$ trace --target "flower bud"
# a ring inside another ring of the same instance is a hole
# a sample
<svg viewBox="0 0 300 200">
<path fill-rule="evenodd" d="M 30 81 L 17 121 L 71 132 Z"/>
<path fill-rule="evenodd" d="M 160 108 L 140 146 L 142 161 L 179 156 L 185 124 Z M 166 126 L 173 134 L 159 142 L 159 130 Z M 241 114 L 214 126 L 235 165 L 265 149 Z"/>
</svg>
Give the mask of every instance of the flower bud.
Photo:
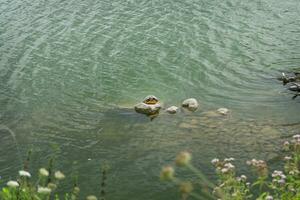
<svg viewBox="0 0 300 200">
<path fill-rule="evenodd" d="M 174 178 L 174 174 L 175 172 L 173 167 L 169 166 L 166 166 L 162 168 L 160 175 L 160 179 L 165 181 L 172 180 Z"/>
<path fill-rule="evenodd" d="M 65 175 L 60 171 L 56 171 L 54 174 L 55 178 L 59 180 L 61 180 L 65 178 Z"/>
<path fill-rule="evenodd" d="M 181 166 L 185 166 L 189 164 L 191 160 L 192 157 L 190 153 L 186 151 L 182 151 L 184 152 L 179 153 L 177 156 L 175 161 L 176 165 Z"/>
<path fill-rule="evenodd" d="M 47 187 L 51 189 L 51 190 L 55 190 L 57 187 L 57 185 L 53 183 L 48 183 Z"/>
<path fill-rule="evenodd" d="M 179 189 L 182 194 L 188 194 L 192 192 L 193 190 L 193 186 L 191 182 L 184 182 L 180 184 L 180 189 Z"/>
<path fill-rule="evenodd" d="M 41 168 L 40 167 L 39 172 L 41 176 L 45 176 L 45 177 L 49 176 L 49 174 L 48 170 L 45 169 L 45 168 Z"/>
<path fill-rule="evenodd" d="M 86 197 L 86 200 L 97 200 L 97 197 L 93 195 L 90 195 Z"/>
</svg>

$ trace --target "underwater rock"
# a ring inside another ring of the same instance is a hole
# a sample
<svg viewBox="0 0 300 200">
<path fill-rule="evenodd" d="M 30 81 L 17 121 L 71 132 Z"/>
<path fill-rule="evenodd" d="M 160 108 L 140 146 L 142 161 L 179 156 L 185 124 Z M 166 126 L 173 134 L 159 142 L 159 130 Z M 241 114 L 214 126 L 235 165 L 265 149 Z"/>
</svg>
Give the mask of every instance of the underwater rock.
<svg viewBox="0 0 300 200">
<path fill-rule="evenodd" d="M 161 105 L 158 103 L 151 105 L 153 104 L 139 103 L 138 104 L 134 106 L 136 112 L 148 115 L 153 115 L 158 113 L 161 108 Z"/>
<path fill-rule="evenodd" d="M 203 115 L 204 116 L 208 118 L 220 117 L 222 115 L 220 113 L 214 110 L 210 111 L 207 111 L 202 113 Z"/>
<path fill-rule="evenodd" d="M 191 111 L 196 111 L 199 106 L 199 105 L 196 99 L 194 98 L 190 98 L 185 100 L 182 102 L 182 107 L 186 108 Z"/>
<path fill-rule="evenodd" d="M 168 108 L 167 107 L 166 112 L 167 112 L 171 114 L 173 114 L 177 113 L 178 109 L 178 107 L 174 106 L 172 106 Z"/>
<path fill-rule="evenodd" d="M 185 122 L 183 122 L 179 124 L 179 128 L 188 129 L 193 129 L 198 128 L 200 127 L 194 124 L 192 124 Z"/>
<path fill-rule="evenodd" d="M 220 108 L 216 111 L 219 113 L 223 115 L 227 115 L 229 113 L 229 109 L 225 108 Z"/>
<path fill-rule="evenodd" d="M 290 85 L 288 89 L 291 91 L 300 92 L 300 83 L 292 83 L 294 84 Z"/>
</svg>

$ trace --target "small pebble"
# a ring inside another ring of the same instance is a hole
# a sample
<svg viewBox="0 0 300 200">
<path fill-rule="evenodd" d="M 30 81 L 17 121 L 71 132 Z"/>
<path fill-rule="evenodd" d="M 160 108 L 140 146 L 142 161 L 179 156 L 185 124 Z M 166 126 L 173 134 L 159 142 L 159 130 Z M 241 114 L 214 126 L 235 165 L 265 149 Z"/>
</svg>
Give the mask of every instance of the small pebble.
<svg viewBox="0 0 300 200">
<path fill-rule="evenodd" d="M 227 115 L 229 113 L 229 109 L 225 108 L 220 108 L 216 111 L 219 113 L 223 115 Z"/>
<path fill-rule="evenodd" d="M 178 107 L 174 106 L 172 106 L 168 108 L 167 107 L 166 112 L 167 112 L 171 114 L 173 114 L 177 113 L 178 109 Z"/>
</svg>

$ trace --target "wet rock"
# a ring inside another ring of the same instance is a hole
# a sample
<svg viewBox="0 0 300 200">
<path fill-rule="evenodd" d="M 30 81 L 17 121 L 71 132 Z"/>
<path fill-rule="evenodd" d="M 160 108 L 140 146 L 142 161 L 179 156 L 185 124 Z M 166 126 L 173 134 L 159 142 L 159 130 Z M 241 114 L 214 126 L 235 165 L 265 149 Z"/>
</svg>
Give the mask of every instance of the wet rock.
<svg viewBox="0 0 300 200">
<path fill-rule="evenodd" d="M 223 115 L 225 115 L 229 114 L 229 109 L 225 108 L 220 108 L 216 111 L 219 113 Z"/>
<path fill-rule="evenodd" d="M 196 99 L 194 98 L 190 98 L 185 100 L 182 102 L 182 107 L 186 108 L 191 111 L 196 111 L 199 106 L 199 105 Z"/>
<path fill-rule="evenodd" d="M 138 103 L 138 104 L 134 106 L 136 112 L 148 115 L 154 115 L 158 113 L 161 108 L 161 105 L 158 103 L 151 105 L 153 104 Z"/>
<path fill-rule="evenodd" d="M 291 91 L 300 92 L 300 83 L 292 83 L 294 84 L 290 85 L 288 89 Z"/>
<path fill-rule="evenodd" d="M 177 113 L 178 109 L 178 107 L 174 106 L 172 106 L 168 108 L 167 107 L 166 112 L 167 112 L 171 114 L 173 114 Z"/>
</svg>

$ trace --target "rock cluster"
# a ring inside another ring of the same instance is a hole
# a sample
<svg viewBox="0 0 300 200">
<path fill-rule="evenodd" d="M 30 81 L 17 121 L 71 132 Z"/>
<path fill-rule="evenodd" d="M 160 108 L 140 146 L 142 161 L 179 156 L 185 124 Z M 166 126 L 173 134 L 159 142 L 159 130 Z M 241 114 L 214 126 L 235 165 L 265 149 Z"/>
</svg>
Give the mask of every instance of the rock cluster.
<svg viewBox="0 0 300 200">
<path fill-rule="evenodd" d="M 293 97 L 294 100 L 297 96 L 300 96 L 300 73 L 298 72 L 294 72 L 291 74 L 287 75 L 284 73 L 282 73 L 281 77 L 278 78 L 278 80 L 282 81 L 283 85 L 287 85 L 287 89 L 295 93 Z"/>
<path fill-rule="evenodd" d="M 148 95 L 150 96 L 145 97 L 143 101 L 139 103 L 134 106 L 136 112 L 144 114 L 149 116 L 153 118 L 158 115 L 160 110 L 161 110 L 162 106 L 158 99 L 158 98 L 153 95 Z M 189 98 L 185 100 L 181 104 L 184 109 L 185 109 L 189 111 L 194 112 L 199 108 L 199 104 L 197 100 L 194 98 Z M 210 112 L 215 116 L 220 116 L 229 114 L 229 109 L 225 108 L 218 108 L 220 109 Z M 176 106 L 170 106 L 172 107 L 168 107 L 165 111 L 170 114 L 175 114 L 178 112 L 179 108 Z"/>
</svg>

